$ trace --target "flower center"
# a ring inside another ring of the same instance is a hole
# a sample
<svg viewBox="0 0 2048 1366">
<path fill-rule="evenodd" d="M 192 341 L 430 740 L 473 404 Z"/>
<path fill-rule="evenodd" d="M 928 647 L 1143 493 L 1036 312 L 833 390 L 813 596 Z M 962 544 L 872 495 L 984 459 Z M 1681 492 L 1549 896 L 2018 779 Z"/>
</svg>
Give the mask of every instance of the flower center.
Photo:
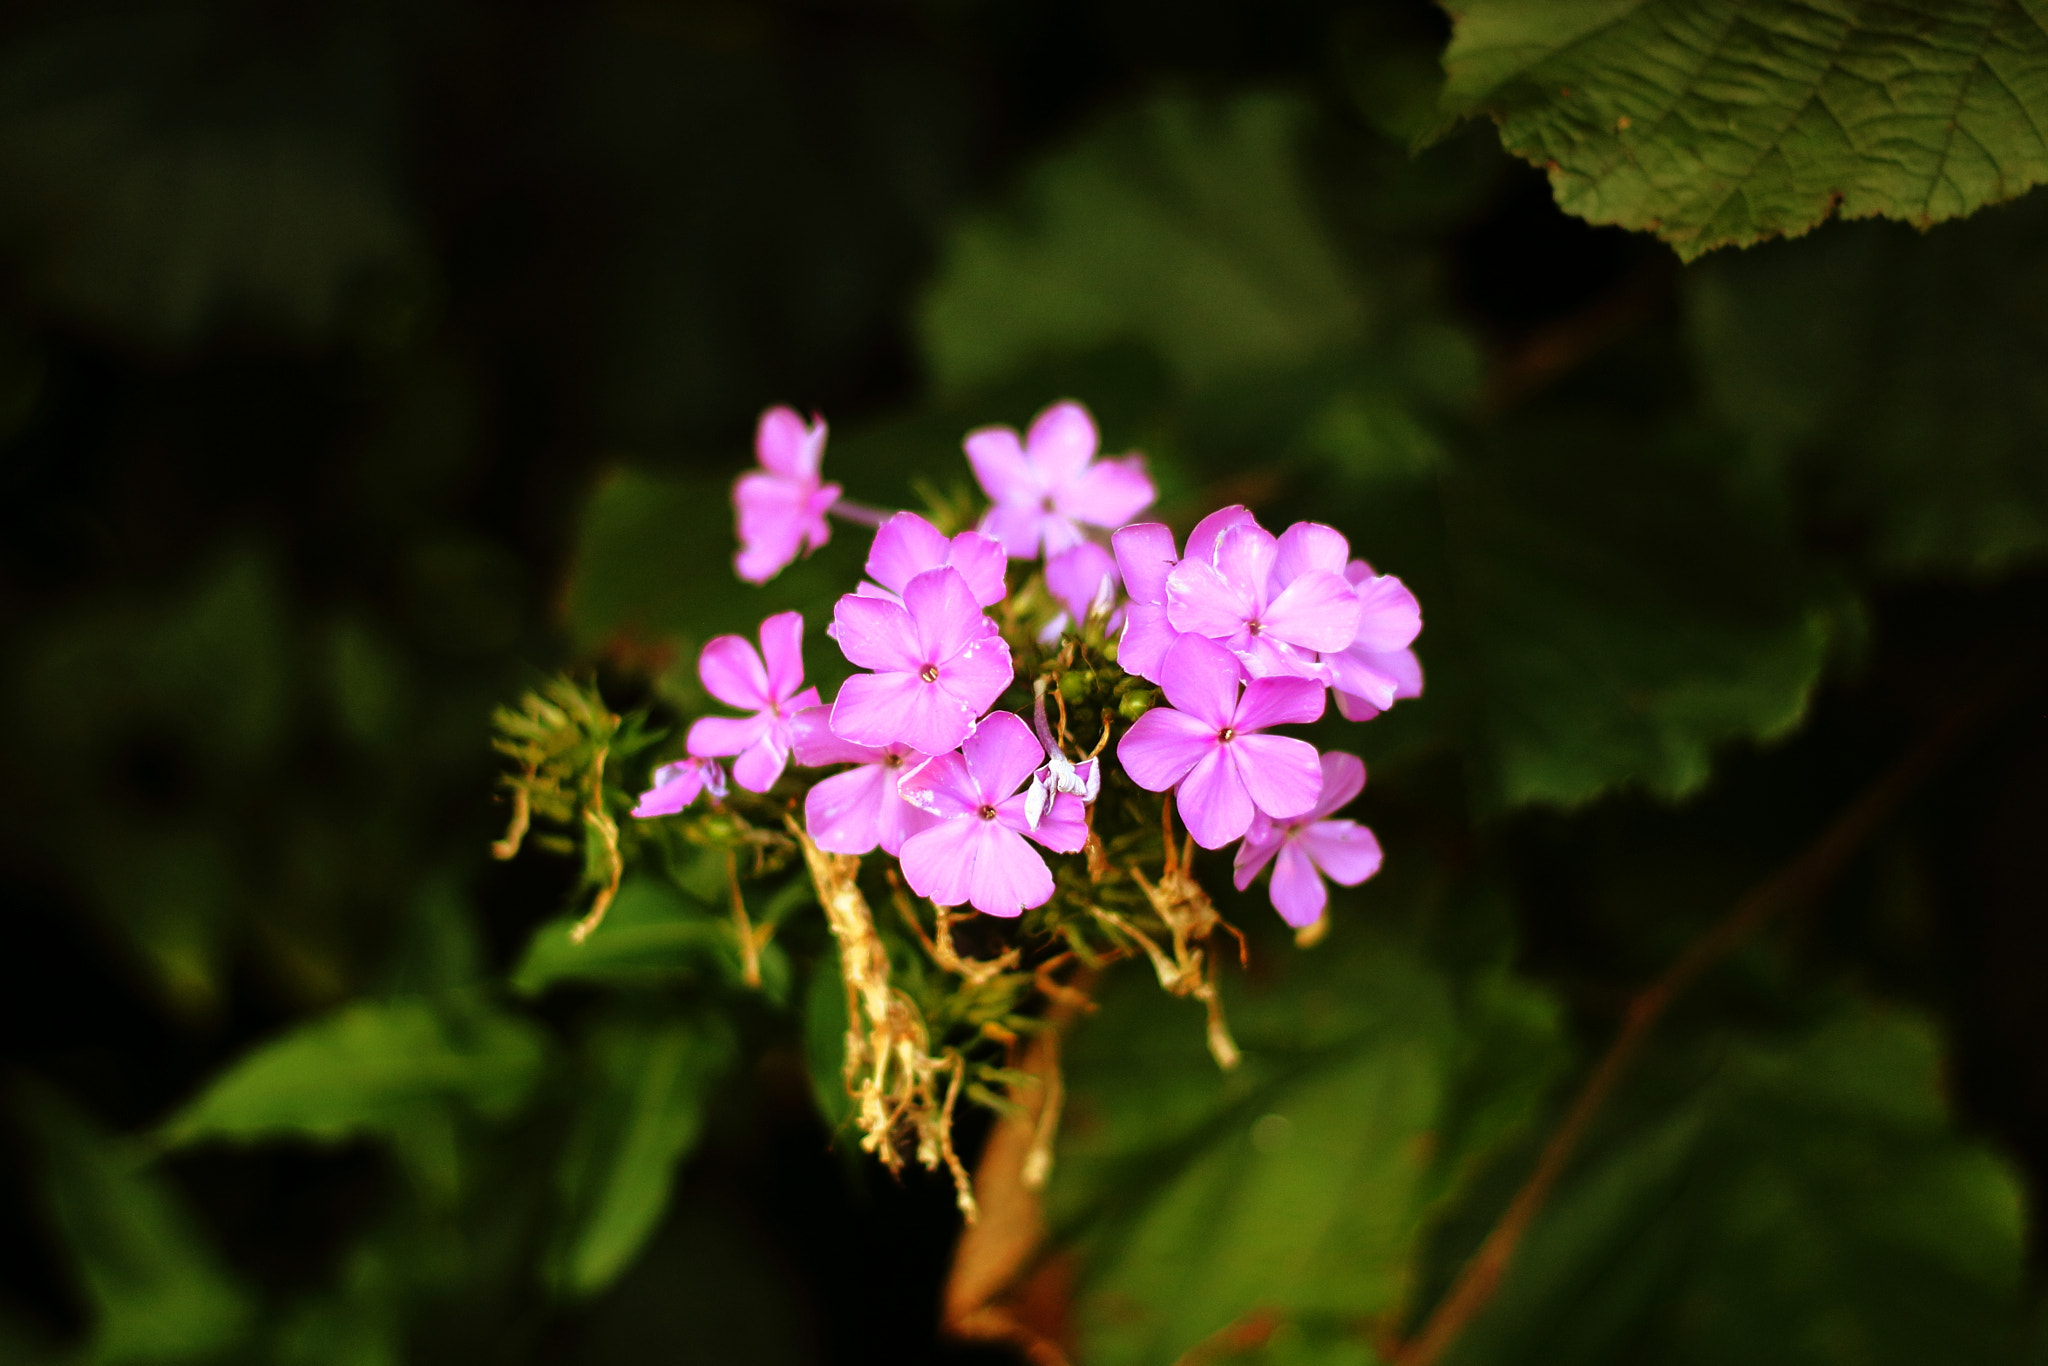
<svg viewBox="0 0 2048 1366">
<path fill-rule="evenodd" d="M 980 806 L 977 813 L 982 820 L 989 821 L 996 819 L 997 813 L 995 806 L 986 803 Z"/>
<path fill-rule="evenodd" d="M 1263 629 L 1263 624 L 1255 619 L 1247 623 L 1247 630 L 1250 635 L 1256 637 L 1260 635 Z"/>
<path fill-rule="evenodd" d="M 895 768 L 900 767 L 902 760 L 901 755 L 891 754 L 886 754 L 883 761 L 885 765 L 891 768 Z"/>
<path fill-rule="evenodd" d="M 1233 741 L 1236 735 L 1235 728 L 1226 726 L 1218 734 L 1218 740 L 1222 743 L 1229 743 Z"/>
<path fill-rule="evenodd" d="M 936 682 L 939 676 L 939 666 L 935 663 L 927 663 L 919 672 L 919 677 L 923 682 L 930 683 Z"/>
</svg>

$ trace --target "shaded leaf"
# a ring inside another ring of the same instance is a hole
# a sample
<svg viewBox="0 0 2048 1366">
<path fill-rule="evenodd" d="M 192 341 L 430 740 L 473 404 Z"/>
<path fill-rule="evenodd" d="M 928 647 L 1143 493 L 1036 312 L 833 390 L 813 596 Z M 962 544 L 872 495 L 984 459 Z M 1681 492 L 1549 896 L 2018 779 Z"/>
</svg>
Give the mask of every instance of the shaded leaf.
<svg viewBox="0 0 2048 1366">
<path fill-rule="evenodd" d="M 2048 177 L 2048 33 L 2032 0 L 1935 0 L 1911 6 L 1862 5 L 1845 0 L 1467 0 L 1455 7 L 1455 32 L 1445 56 L 1447 111 L 1493 115 L 1508 149 L 1548 169 L 1559 205 L 1592 222 L 1655 232 L 1688 260 L 1716 247 L 1805 232 L 1831 216 L 1896 218 L 1924 227 L 2018 195 Z"/>
<path fill-rule="evenodd" d="M 632 876 L 625 881 L 599 929 L 580 945 L 570 937 L 576 918 L 567 915 L 542 925 L 535 933 L 511 979 L 515 991 L 535 996 L 562 982 L 579 981 L 617 985 L 669 982 L 710 974 L 737 983 L 742 979 L 738 946 L 730 919 L 707 910 L 663 879 Z M 773 1000 L 785 1000 L 790 980 L 788 956 L 777 944 L 769 943 L 759 954 L 764 990 Z"/>
</svg>

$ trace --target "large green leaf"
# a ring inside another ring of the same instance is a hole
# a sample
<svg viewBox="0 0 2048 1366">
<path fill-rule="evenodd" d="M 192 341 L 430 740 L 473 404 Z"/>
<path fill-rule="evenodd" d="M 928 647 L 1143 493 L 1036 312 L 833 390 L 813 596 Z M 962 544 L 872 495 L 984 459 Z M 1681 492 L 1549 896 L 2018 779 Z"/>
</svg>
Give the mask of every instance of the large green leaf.
<svg viewBox="0 0 2048 1366">
<path fill-rule="evenodd" d="M 213 1357 L 243 1337 L 251 1316 L 246 1297 L 195 1228 L 175 1194 L 147 1167 L 143 1145 L 112 1139 L 64 1102 L 40 1090 L 24 1090 L 24 1109 L 42 1148 L 43 1191 L 92 1309 L 92 1328 L 82 1359 L 97 1366 L 194 1361 Z"/>
<path fill-rule="evenodd" d="M 1133 340 L 1150 346 L 1189 384 L 1298 362 L 1322 348 L 1355 336 L 1364 318 L 1355 287 L 1326 239 L 1295 147 L 1307 113 L 1300 103 L 1276 96 L 1242 96 L 1226 104 L 1162 97 L 1099 126 L 1075 147 L 1036 166 L 1011 205 L 965 222 L 954 234 L 937 280 L 922 303 L 921 330 L 927 362 L 940 389 L 955 393 L 987 385 L 1035 362 Z"/>
<path fill-rule="evenodd" d="M 1988 574 L 2040 557 L 2048 548 L 2048 461 L 2041 441 L 2048 424 L 2048 205 L 2032 200 L 1921 236 L 1889 225 L 1845 225 L 1796 243 L 1772 244 L 1705 262 L 1684 278 L 1688 312 L 1707 396 L 1721 418 L 1750 434 L 1765 460 L 1811 497 L 1832 542 L 1850 547 L 1880 571 Z"/>
<path fill-rule="evenodd" d="M 1557 1029 L 1549 1005 L 1528 987 L 1491 977 L 1461 989 L 1407 951 L 1339 927 L 1341 942 L 1295 960 L 1260 964 L 1279 978 L 1229 1001 L 1245 1060 L 1236 1072 L 1221 1075 L 1203 1047 L 1201 1008 L 1163 995 L 1145 973 L 1124 972 L 1067 1051 L 1068 1114 L 1053 1185 L 1055 1222 L 1081 1241 L 1085 1270 L 1079 1310 L 1084 1360 L 1105 1365 L 1169 1362 L 1250 1314 L 1363 1324 L 1402 1308 L 1412 1281 L 1411 1259 L 1434 1210 L 1470 1176 L 1477 1162 L 1526 1119 L 1559 1060 Z"/>
<path fill-rule="evenodd" d="M 1445 55 L 1447 111 L 1491 113 L 1509 150 L 1547 168 L 1560 206 L 1593 222 L 1655 232 L 1688 259 L 1719 246 L 1803 233 L 1830 216 L 1899 218 L 1923 227 L 2017 195 L 2048 178 L 2048 12 L 2032 0 L 1926 0 L 1912 5 L 1872 5 L 1850 0 L 1466 0 L 1454 6 L 1455 34 Z"/>
<path fill-rule="evenodd" d="M 1498 1294 L 1449 1360 L 1459 1366 L 1536 1362 L 1565 1366 L 1651 1362 L 1778 1366 L 1955 1364 L 2013 1360 L 2019 1328 L 2023 1228 L 2021 1191 L 2012 1169 L 1982 1147 L 1957 1137 L 1941 1096 L 1939 1047 L 1931 1029 L 1915 1018 L 1872 1012 L 1841 1019 L 1788 1044 L 1732 1043 L 1700 1073 L 1700 1085 L 1660 1111 L 1623 1116 L 1614 1140 L 1589 1156 L 1532 1229 Z M 1664 1084 L 1683 1072 L 1667 1065 Z"/>
<path fill-rule="evenodd" d="M 701 1132 L 708 1095 L 730 1062 L 734 1044 L 725 1029 L 690 1021 L 621 1020 L 603 1022 L 588 1039 L 584 1090 L 576 1109 L 576 1127 L 558 1177 L 564 1209 L 562 1235 L 553 1266 L 555 1284 L 570 1294 L 586 1295 L 607 1286 L 627 1267 L 665 1214 L 676 1167 Z"/>
<path fill-rule="evenodd" d="M 163 1136 L 174 1145 L 213 1139 L 251 1141 L 290 1135 L 329 1140 L 370 1133 L 401 1134 L 437 1120 L 458 1105 L 486 1118 L 504 1118 L 520 1107 L 538 1078 L 546 1058 L 546 1038 L 531 1024 L 472 999 L 453 997 L 360 1002 L 300 1028 L 244 1057 L 167 1124 Z"/>
<path fill-rule="evenodd" d="M 580 944 L 572 937 L 577 918 L 563 915 L 536 930 L 511 980 L 515 990 L 528 995 L 539 995 L 560 982 L 582 982 L 615 985 L 651 985 L 706 978 L 741 981 L 738 941 L 729 916 L 714 914 L 663 878 L 638 876 L 626 879 L 599 929 Z M 788 955 L 772 942 L 759 953 L 764 991 L 777 1002 L 785 998 L 791 981 Z M 755 909 L 756 915 L 789 907 L 788 887 Z"/>
</svg>

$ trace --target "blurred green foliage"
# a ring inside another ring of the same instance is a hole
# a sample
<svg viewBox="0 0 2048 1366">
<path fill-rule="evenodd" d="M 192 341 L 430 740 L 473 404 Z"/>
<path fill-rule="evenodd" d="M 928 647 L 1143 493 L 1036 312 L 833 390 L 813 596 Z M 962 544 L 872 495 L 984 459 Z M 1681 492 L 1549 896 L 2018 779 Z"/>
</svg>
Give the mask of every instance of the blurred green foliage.
<svg viewBox="0 0 2048 1366">
<path fill-rule="evenodd" d="M 1199 1010 L 1123 964 L 1065 1045 L 1068 1090 L 1047 1218 L 1069 1282 L 1043 1328 L 1083 1362 L 1380 1362 L 1435 1304 L 1531 1163 L 1632 993 L 1987 678 L 2017 679 L 1838 883 L 1704 981 L 1661 1026 L 1449 1361 L 2015 1363 L 2035 1359 L 2030 1233 L 2048 1168 L 2040 625 L 2048 619 L 2047 315 L 2034 197 L 1923 232 L 1849 223 L 1683 265 L 1649 239 L 1565 218 L 1517 155 L 1553 158 L 1560 203 L 1591 220 L 1659 231 L 1683 256 L 1843 217 L 1953 218 L 2037 180 L 2046 70 L 2012 4 L 1932 6 L 1917 29 L 1823 5 L 28 5 L 0 22 L 0 639 L 9 903 L 0 1358 L 30 1362 L 287 1363 L 998 1360 L 935 1340 L 951 1195 L 887 1180 L 849 1140 L 839 1084 L 845 996 L 806 878 L 628 825 L 635 870 L 587 944 L 569 937 L 587 902 L 585 835 L 490 861 L 490 717 L 547 669 L 571 667 L 618 713 L 694 714 L 696 648 L 771 611 L 806 611 L 811 681 L 845 668 L 820 628 L 866 539 L 842 527 L 830 546 L 758 591 L 731 577 L 731 483 L 755 413 L 788 400 L 833 422 L 828 475 L 866 502 L 960 506 L 970 426 L 1021 421 L 1063 393 L 1153 469 L 1162 516 L 1251 502 L 1269 524 L 1313 517 L 1423 601 L 1427 695 L 1315 737 L 1360 751 L 1384 875 L 1334 900 L 1327 943 L 1298 950 L 1218 861 L 1197 872 L 1252 939 L 1224 997 L 1247 1059 L 1220 1074 Z M 629 731 L 598 810 L 681 749 L 675 728 Z M 758 990 L 726 916 L 736 891 L 764 927 Z"/>
</svg>

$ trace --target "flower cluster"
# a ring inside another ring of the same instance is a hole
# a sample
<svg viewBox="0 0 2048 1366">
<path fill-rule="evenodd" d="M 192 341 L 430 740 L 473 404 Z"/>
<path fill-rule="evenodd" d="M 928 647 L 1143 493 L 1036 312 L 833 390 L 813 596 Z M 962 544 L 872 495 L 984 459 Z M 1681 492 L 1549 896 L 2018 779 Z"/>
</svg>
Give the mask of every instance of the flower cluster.
<svg viewBox="0 0 2048 1366">
<path fill-rule="evenodd" d="M 662 768 L 634 814 L 652 818 L 725 793 L 724 758 L 739 789 L 767 793 L 790 765 L 841 770 L 807 786 L 802 829 L 820 852 L 852 857 L 883 849 L 915 895 L 1010 918 L 1052 900 L 1056 881 L 1042 851 L 1097 856 L 1092 813 L 1108 771 L 1169 800 L 1191 840 L 1207 850 L 1233 845 L 1240 889 L 1270 864 L 1272 904 L 1297 929 L 1316 925 L 1328 904 L 1324 879 L 1355 886 L 1378 871 L 1381 851 L 1370 830 L 1334 815 L 1364 789 L 1364 763 L 1275 730 L 1320 720 L 1330 697 L 1343 718 L 1364 721 L 1423 687 L 1412 643 L 1422 626 L 1417 601 L 1399 579 L 1376 573 L 1333 527 L 1301 521 L 1275 536 L 1239 505 L 1210 513 L 1180 547 L 1167 525 L 1137 521 L 1157 497 L 1142 457 L 1101 458 L 1095 422 L 1078 403 L 1052 405 L 1024 433 L 985 427 L 965 437 L 965 455 L 989 505 L 976 527 L 950 535 L 914 511 L 882 515 L 846 503 L 820 476 L 826 427 L 778 407 L 762 417 L 756 442 L 761 467 L 736 484 L 740 577 L 761 583 L 828 538 L 828 513 L 877 526 L 861 582 L 837 601 L 827 633 L 855 670 L 828 704 L 804 682 L 801 616 L 783 612 L 761 623 L 758 646 L 732 635 L 705 645 L 698 670 L 710 695 L 745 715 L 702 717 L 688 730 L 688 758 Z M 1047 675 L 1020 678 L 1017 648 L 1047 652 L 1086 632 L 1116 673 L 1127 725 L 1108 759 L 1109 713 L 1095 754 L 1067 753 L 1064 693 L 1057 732 L 1046 717 Z M 1010 564 L 1037 560 L 1043 568 L 1012 589 Z M 998 703 L 1029 689 L 1031 716 Z"/>
</svg>

